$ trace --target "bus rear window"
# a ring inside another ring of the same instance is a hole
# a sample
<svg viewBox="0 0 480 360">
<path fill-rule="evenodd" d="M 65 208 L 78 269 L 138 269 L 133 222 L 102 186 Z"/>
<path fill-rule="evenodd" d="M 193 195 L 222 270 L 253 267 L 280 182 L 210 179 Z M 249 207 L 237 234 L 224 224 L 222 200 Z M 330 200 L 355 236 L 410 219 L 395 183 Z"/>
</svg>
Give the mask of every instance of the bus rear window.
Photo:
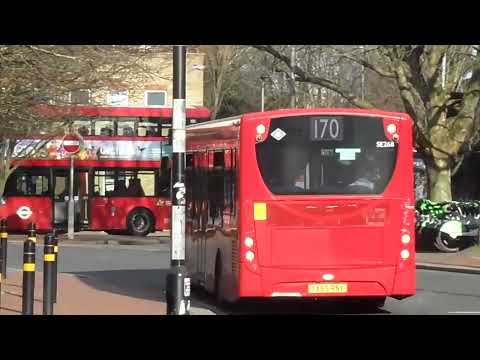
<svg viewBox="0 0 480 360">
<path fill-rule="evenodd" d="M 297 116 L 272 119 L 267 139 L 256 145 L 256 155 L 260 172 L 266 185 L 273 194 L 284 195 L 319 194 L 379 194 L 383 192 L 391 179 L 397 158 L 397 144 L 387 139 L 385 135 L 382 117 L 350 116 Z"/>
</svg>

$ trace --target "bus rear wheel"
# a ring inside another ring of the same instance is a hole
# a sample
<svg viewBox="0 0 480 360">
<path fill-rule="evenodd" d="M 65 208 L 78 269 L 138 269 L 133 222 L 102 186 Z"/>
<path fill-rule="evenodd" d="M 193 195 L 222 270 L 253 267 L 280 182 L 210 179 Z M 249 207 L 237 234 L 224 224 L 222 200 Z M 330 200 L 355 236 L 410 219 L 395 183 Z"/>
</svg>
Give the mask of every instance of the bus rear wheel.
<svg viewBox="0 0 480 360">
<path fill-rule="evenodd" d="M 384 306 L 386 301 L 386 297 L 369 297 L 367 298 L 361 299 L 357 299 L 357 300 L 353 302 L 358 305 L 367 310 L 376 310 Z"/>
<path fill-rule="evenodd" d="M 153 227 L 153 218 L 151 214 L 148 210 L 144 209 L 137 209 L 132 211 L 128 217 L 127 221 L 127 225 L 129 233 L 134 236 L 146 236 L 150 232 Z"/>
</svg>

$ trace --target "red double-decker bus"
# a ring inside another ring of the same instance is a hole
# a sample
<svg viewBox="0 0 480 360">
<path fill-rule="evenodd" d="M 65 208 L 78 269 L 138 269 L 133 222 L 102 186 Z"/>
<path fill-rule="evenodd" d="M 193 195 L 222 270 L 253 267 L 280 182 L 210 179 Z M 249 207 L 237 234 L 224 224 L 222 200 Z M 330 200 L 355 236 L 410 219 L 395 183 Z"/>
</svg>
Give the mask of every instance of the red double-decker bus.
<svg viewBox="0 0 480 360">
<path fill-rule="evenodd" d="M 102 107 L 85 106 L 70 108 L 48 108 L 47 111 L 55 111 L 70 119 L 74 129 L 83 139 L 82 150 L 76 155 L 74 176 L 75 230 L 102 230 L 112 233 L 127 233 L 135 235 L 145 235 L 156 230 L 168 229 L 170 225 L 170 181 L 169 160 L 171 156 L 171 147 L 168 142 L 168 131 L 171 126 L 172 108 Z M 49 139 L 40 136 L 36 139 L 26 139 L 18 143 L 14 154 L 21 154 L 23 148 L 42 141 L 46 142 L 42 149 L 31 159 L 22 159 L 19 168 L 9 177 L 0 209 L 0 218 L 7 218 L 9 231 L 25 231 L 30 222 L 35 223 L 39 232 L 49 231 L 53 228 L 67 229 L 67 218 L 70 162 L 68 156 L 63 150 L 61 138 Z M 187 109 L 187 123 L 207 121 L 210 115 L 207 108 Z"/>
<path fill-rule="evenodd" d="M 370 110 L 344 109 L 295 109 L 248 114 L 227 119 L 210 121 L 187 127 L 187 234 L 186 263 L 193 280 L 221 299 L 231 302 L 240 298 L 299 297 L 357 297 L 377 306 L 382 305 L 388 296 L 400 299 L 415 294 L 414 205 L 413 178 L 412 121 L 407 114 Z"/>
</svg>

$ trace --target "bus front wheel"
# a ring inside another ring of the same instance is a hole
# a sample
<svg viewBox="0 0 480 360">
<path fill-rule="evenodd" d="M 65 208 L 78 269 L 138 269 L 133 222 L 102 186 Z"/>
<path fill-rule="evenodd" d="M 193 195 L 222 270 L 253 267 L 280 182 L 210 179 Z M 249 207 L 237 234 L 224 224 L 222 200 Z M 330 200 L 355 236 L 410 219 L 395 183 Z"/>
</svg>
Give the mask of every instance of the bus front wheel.
<svg viewBox="0 0 480 360">
<path fill-rule="evenodd" d="M 150 232 L 153 227 L 153 218 L 151 214 L 148 210 L 144 209 L 137 209 L 132 211 L 128 217 L 127 222 L 128 230 L 131 235 L 136 236 L 146 236 Z"/>
</svg>

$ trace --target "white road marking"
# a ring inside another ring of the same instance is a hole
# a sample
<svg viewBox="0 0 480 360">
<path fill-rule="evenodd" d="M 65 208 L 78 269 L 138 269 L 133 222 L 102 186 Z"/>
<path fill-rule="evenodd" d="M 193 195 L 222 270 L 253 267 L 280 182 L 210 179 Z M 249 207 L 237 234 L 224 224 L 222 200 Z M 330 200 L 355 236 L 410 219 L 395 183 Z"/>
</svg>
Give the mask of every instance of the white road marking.
<svg viewBox="0 0 480 360">
<path fill-rule="evenodd" d="M 450 314 L 480 314 L 480 311 L 453 311 L 451 312 L 447 312 Z"/>
</svg>

